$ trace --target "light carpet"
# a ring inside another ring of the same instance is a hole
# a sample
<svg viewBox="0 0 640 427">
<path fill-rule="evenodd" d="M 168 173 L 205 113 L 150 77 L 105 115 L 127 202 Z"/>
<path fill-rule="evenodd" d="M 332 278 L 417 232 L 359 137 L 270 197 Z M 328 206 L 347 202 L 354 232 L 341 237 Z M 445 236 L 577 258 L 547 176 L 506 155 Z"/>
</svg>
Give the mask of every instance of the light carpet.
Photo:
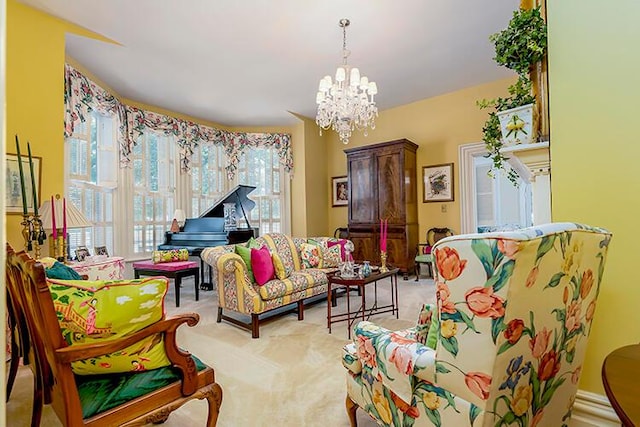
<svg viewBox="0 0 640 427">
<path fill-rule="evenodd" d="M 200 301 L 194 301 L 194 283 L 185 279 L 181 291 L 181 307 L 176 309 L 172 286 L 166 301 L 168 315 L 186 312 L 198 312 L 201 320 L 194 328 L 181 327 L 178 336 L 179 345 L 188 350 L 215 369 L 216 379 L 223 389 L 223 398 L 218 425 L 223 427 L 283 426 L 300 427 L 349 426 L 344 403 L 346 395 L 345 370 L 341 364 L 341 348 L 348 342 L 346 322 L 334 323 L 330 335 L 326 325 L 327 303 L 322 301 L 305 309 L 304 321 L 298 321 L 295 313 L 284 314 L 260 325 L 260 339 L 252 339 L 250 333 L 226 322 L 216 323 L 217 297 L 215 292 L 200 292 Z M 371 321 L 393 330 L 401 329 L 415 325 L 421 304 L 434 302 L 435 290 L 432 279 L 423 278 L 417 283 L 412 276 L 407 282 L 400 275 L 398 279 L 399 319 L 389 313 L 372 316 Z M 10 400 L 7 404 L 7 426 L 28 426 L 30 422 L 32 383 L 31 370 L 23 367 L 20 371 Z M 191 401 L 172 414 L 163 426 L 204 426 L 208 407 L 204 401 Z M 42 426 L 57 426 L 61 425 L 52 409 L 46 406 L 43 412 Z M 378 283 L 378 300 L 382 305 L 390 302 L 388 279 Z M 358 423 L 360 427 L 372 427 L 377 424 L 362 411 L 358 409 Z M 346 298 L 342 296 L 333 310 L 340 313 L 346 309 Z M 359 297 L 352 291 L 351 304 L 358 303 Z M 374 294 L 367 288 L 367 301 L 372 302 Z"/>
</svg>

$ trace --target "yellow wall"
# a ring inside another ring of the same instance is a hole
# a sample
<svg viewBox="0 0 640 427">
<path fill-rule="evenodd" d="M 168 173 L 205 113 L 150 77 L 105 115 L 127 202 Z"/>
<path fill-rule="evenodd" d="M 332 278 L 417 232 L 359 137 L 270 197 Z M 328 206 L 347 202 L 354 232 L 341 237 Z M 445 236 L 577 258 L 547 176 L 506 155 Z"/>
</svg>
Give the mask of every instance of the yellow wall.
<svg viewBox="0 0 640 427">
<path fill-rule="evenodd" d="M 64 193 L 63 160 L 63 104 L 65 23 L 55 18 L 11 0 L 7 2 L 7 51 L 6 90 L 7 123 L 6 132 L 7 144 L 6 149 L 8 153 L 16 153 L 15 134 L 20 137 L 22 154 L 26 154 L 26 143 L 30 141 L 33 156 L 43 157 L 41 176 L 41 197 L 49 197 L 55 193 Z M 7 215 L 7 241 L 17 248 L 22 248 L 24 244 L 21 235 L 21 215 Z"/>
<path fill-rule="evenodd" d="M 327 148 L 328 143 L 325 132 L 321 137 L 319 131 L 314 119 L 309 119 L 304 119 L 305 127 L 304 143 L 305 145 L 305 154 L 304 161 L 306 171 L 304 177 L 294 177 L 294 181 L 298 179 L 305 179 L 306 195 L 304 202 L 306 204 L 307 226 L 306 233 L 302 236 L 330 236 L 333 232 L 333 228 L 328 227 L 328 213 L 327 206 L 331 206 L 331 199 L 330 186 L 324 183 L 329 182 L 328 174 L 327 157 L 328 159 Z"/>
<path fill-rule="evenodd" d="M 513 79 L 505 79 L 423 100 L 381 112 L 376 122 L 376 129 L 365 136 L 360 132 L 354 133 L 348 145 L 342 145 L 334 132 L 330 132 L 328 169 L 329 177 L 347 174 L 346 156 L 343 150 L 352 147 L 405 138 L 419 145 L 417 156 L 418 199 L 423 200 L 422 166 L 454 162 L 454 201 L 443 203 L 418 203 L 419 231 L 420 240 L 424 240 L 427 230 L 432 227 L 448 227 L 460 231 L 459 174 L 458 145 L 481 141 L 483 125 L 487 118 L 487 112 L 479 110 L 475 104 L 475 100 L 507 95 L 507 88 Z M 332 208 L 329 203 L 329 230 L 347 225 L 347 209 L 343 207 Z M 441 212 L 444 205 L 446 212 Z"/>
<path fill-rule="evenodd" d="M 640 341 L 640 323 L 637 316 L 640 293 L 633 266 L 638 262 L 638 219 L 640 215 L 640 176 L 637 119 L 639 94 L 640 58 L 638 54 L 640 3 L 636 0 L 617 0 L 614 7 L 592 0 L 548 1 L 549 47 L 549 74 L 551 126 L 552 192 L 552 217 L 554 221 L 577 221 L 608 228 L 614 235 L 611 245 L 580 385 L 581 389 L 603 394 L 600 371 L 604 357 L 615 348 Z"/>
</svg>

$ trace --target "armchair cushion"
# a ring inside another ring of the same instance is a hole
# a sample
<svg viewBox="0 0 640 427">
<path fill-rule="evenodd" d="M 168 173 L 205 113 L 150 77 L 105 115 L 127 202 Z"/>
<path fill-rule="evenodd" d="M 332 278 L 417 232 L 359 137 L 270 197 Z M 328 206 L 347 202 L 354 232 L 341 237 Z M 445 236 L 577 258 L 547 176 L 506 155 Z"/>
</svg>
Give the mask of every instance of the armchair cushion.
<svg viewBox="0 0 640 427">
<path fill-rule="evenodd" d="M 49 287 L 63 337 L 68 345 L 87 344 L 120 338 L 144 328 L 164 318 L 164 300 L 168 285 L 167 279 L 158 277 L 144 279 L 113 281 L 84 281 L 47 279 Z M 73 372 L 78 375 L 85 375 L 137 371 L 144 369 L 153 369 L 170 365 L 164 350 L 163 338 L 161 334 L 156 334 L 128 347 L 123 350 L 95 358 L 84 359 L 72 363 Z"/>
<path fill-rule="evenodd" d="M 413 376 L 431 382 L 435 383 L 435 351 L 416 341 L 414 331 L 410 329 L 393 332 L 367 321 L 361 321 L 354 330 L 354 340 L 356 345 L 358 358 L 364 371 L 380 381 L 406 403 L 411 403 Z"/>
<path fill-rule="evenodd" d="M 139 397 L 150 393 L 160 388 L 180 380 L 180 375 L 178 370 L 171 367 L 166 367 L 137 373 L 118 373 L 110 375 L 88 376 L 76 376 L 76 382 L 82 407 L 83 418 L 88 418 Z M 207 367 L 199 359 L 192 355 L 197 371 L 201 371 Z"/>
</svg>

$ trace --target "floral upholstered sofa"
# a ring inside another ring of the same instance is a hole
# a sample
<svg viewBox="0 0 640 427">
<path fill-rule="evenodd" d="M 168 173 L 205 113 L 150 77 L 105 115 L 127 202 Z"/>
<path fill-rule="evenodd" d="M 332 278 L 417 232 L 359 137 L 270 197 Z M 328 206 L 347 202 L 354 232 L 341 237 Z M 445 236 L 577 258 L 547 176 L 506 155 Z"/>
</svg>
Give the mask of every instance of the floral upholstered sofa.
<svg viewBox="0 0 640 427">
<path fill-rule="evenodd" d="M 436 307 L 425 305 L 416 327 L 393 332 L 367 322 L 361 322 L 355 327 L 354 342 L 344 348 L 342 364 L 347 368 L 347 408 L 352 427 L 356 425 L 355 411 L 360 407 L 384 426 L 564 426 L 568 424 L 579 381 L 611 235 L 605 230 L 572 223 L 553 223 L 516 231 L 453 236 L 441 240 L 434 246 L 436 293 Z"/>
<path fill-rule="evenodd" d="M 343 248 L 346 240 L 327 237 L 295 238 L 279 233 L 270 233 L 253 240 L 253 248 L 266 247 L 272 256 L 276 277 L 261 285 L 256 282 L 246 262 L 238 253 L 237 245 L 228 245 L 208 248 L 203 251 L 201 257 L 211 267 L 213 274 L 213 281 L 217 286 L 219 303 L 217 322 L 225 320 L 251 331 L 253 338 L 259 338 L 259 323 L 261 315 L 275 309 L 296 303 L 299 320 L 303 320 L 304 303 L 307 299 L 327 292 L 327 273 L 337 269 L 344 255 Z M 225 311 L 252 317 L 250 322 L 244 322 L 236 316 L 228 316 Z M 320 247 L 315 253 L 310 246 Z"/>
</svg>

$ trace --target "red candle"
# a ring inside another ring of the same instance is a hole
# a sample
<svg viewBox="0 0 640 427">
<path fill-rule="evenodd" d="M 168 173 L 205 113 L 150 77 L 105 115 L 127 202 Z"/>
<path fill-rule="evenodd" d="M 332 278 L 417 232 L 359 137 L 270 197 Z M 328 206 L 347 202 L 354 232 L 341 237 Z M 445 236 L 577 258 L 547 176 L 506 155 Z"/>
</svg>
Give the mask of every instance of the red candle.
<svg viewBox="0 0 640 427">
<path fill-rule="evenodd" d="M 57 239 L 57 232 L 55 214 L 55 207 L 54 198 L 55 197 L 51 196 L 51 207 L 52 213 L 51 211 L 52 221 L 52 230 L 53 228 L 52 235 L 53 239 Z"/>
<path fill-rule="evenodd" d="M 384 244 L 385 252 L 386 252 L 387 247 L 387 243 L 388 225 L 388 221 L 386 218 L 384 221 Z"/>
<path fill-rule="evenodd" d="M 66 209 L 66 198 L 63 198 L 63 232 L 62 230 L 63 235 L 63 239 L 66 239 L 67 233 L 67 228 Z"/>
</svg>

